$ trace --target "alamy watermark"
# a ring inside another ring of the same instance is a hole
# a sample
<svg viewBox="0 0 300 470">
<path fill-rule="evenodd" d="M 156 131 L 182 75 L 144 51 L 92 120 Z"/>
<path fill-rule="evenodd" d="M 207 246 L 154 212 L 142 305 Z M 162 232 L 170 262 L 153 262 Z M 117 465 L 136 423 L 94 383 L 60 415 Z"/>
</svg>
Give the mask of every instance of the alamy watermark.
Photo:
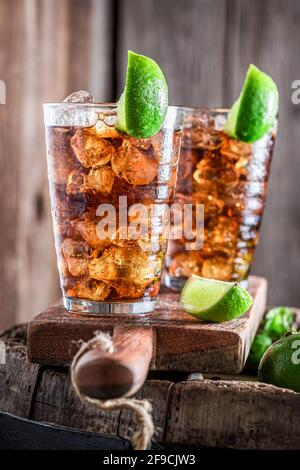
<svg viewBox="0 0 300 470">
<path fill-rule="evenodd" d="M 291 85 L 291 87 L 294 91 L 292 92 L 291 99 L 292 103 L 296 105 L 300 104 L 300 80 L 294 80 Z"/>
<path fill-rule="evenodd" d="M 293 350 L 295 350 L 292 355 L 291 361 L 293 365 L 299 365 L 300 363 L 300 340 L 294 340 L 291 346 Z"/>
<path fill-rule="evenodd" d="M 0 104 L 6 104 L 6 83 L 2 80 L 0 80 Z"/>
<path fill-rule="evenodd" d="M 127 196 L 120 196 L 117 209 L 114 204 L 100 204 L 97 209 L 96 214 L 100 219 L 96 226 L 96 231 L 97 235 L 100 240 L 140 240 L 147 241 L 151 243 L 159 243 L 161 239 L 183 240 L 185 245 L 185 250 L 198 250 L 203 247 L 204 237 L 204 204 L 185 204 L 183 205 L 176 203 L 170 206 L 165 203 L 147 204 L 135 204 L 128 206 Z"/>
</svg>

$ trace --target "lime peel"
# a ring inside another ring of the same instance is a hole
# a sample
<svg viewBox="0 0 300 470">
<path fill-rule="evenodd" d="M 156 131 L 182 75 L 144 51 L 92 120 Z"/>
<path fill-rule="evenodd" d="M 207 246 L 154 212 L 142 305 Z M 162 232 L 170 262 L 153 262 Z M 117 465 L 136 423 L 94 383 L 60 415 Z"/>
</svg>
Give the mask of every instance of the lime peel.
<svg viewBox="0 0 300 470">
<path fill-rule="evenodd" d="M 115 125 L 116 129 L 129 135 L 136 138 L 148 138 L 157 133 L 162 127 L 168 108 L 168 87 L 164 76 L 158 64 L 153 60 L 145 56 L 128 51 L 128 60 L 125 89 L 120 98 L 117 108 L 117 117 Z"/>
<path fill-rule="evenodd" d="M 260 70 L 252 64 L 250 64 L 241 93 L 237 101 L 233 105 L 229 112 L 228 119 L 224 127 L 224 132 L 232 137 L 248 143 L 253 143 L 267 133 L 272 127 L 278 114 L 279 104 L 279 95 L 277 87 L 271 77 Z"/>
</svg>

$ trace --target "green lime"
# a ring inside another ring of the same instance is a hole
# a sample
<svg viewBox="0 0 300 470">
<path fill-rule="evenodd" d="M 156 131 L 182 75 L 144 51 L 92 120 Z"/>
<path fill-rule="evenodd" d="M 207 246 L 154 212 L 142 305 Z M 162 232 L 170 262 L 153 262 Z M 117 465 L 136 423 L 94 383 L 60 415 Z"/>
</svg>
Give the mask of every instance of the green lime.
<svg viewBox="0 0 300 470">
<path fill-rule="evenodd" d="M 116 129 L 129 135 L 136 138 L 149 138 L 161 129 L 168 107 L 168 87 L 164 76 L 160 68 L 156 62 L 145 56 L 128 51 L 128 60 L 125 89 L 120 98 L 117 109 L 117 117 L 115 125 Z"/>
<path fill-rule="evenodd" d="M 255 336 L 249 355 L 247 363 L 247 366 L 252 370 L 253 370 L 257 371 L 260 361 L 263 355 L 266 351 L 272 344 L 272 339 L 268 336 L 266 334 L 260 333 Z"/>
<path fill-rule="evenodd" d="M 297 392 L 300 392 L 300 333 L 292 333 L 285 336 L 276 342 L 267 350 L 262 358 L 259 366 L 258 375 L 259 380 L 281 387 L 291 389 Z"/>
<path fill-rule="evenodd" d="M 275 83 L 270 76 L 259 70 L 258 68 L 251 64 L 248 69 L 243 87 L 239 97 L 232 107 L 229 113 L 228 119 L 224 127 L 224 131 L 230 136 L 239 140 L 250 143 L 254 142 L 263 136 L 272 128 L 278 112 L 279 106 L 279 95 L 277 87 Z"/>
<path fill-rule="evenodd" d="M 277 307 L 269 310 L 266 315 L 264 324 L 263 328 L 263 332 L 270 336 L 273 340 L 280 339 L 283 334 L 292 329 L 293 324 L 294 320 L 294 316 L 292 311 L 287 307 Z"/>
<path fill-rule="evenodd" d="M 231 320 L 238 317 L 247 311 L 251 306 L 253 302 L 251 295 L 236 283 L 203 278 L 193 274 L 187 281 L 183 288 L 180 301 L 183 308 L 186 312 L 199 319 L 215 322 L 222 322 Z"/>
</svg>

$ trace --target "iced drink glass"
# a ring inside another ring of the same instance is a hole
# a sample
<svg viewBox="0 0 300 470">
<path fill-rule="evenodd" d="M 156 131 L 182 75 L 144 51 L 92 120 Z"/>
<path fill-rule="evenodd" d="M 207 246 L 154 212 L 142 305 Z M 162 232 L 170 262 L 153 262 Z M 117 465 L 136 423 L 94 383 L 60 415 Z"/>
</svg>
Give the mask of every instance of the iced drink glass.
<svg viewBox="0 0 300 470">
<path fill-rule="evenodd" d="M 162 129 L 153 137 L 146 139 L 136 139 L 116 131 L 114 125 L 116 117 L 116 104 L 49 103 L 44 105 L 49 183 L 57 259 L 64 305 L 67 310 L 89 314 L 143 314 L 154 310 L 159 289 L 167 244 L 168 233 L 164 229 L 162 223 L 164 213 L 173 202 L 176 182 L 184 109 L 175 107 L 169 107 Z"/>
<path fill-rule="evenodd" d="M 180 239 L 170 241 L 166 261 L 165 283 L 176 290 L 180 290 L 188 277 L 193 274 L 225 281 L 239 281 L 246 286 L 255 248 L 259 240 L 259 230 L 267 194 L 268 180 L 276 130 L 275 128 L 253 144 L 244 143 L 228 137 L 222 130 L 228 115 L 228 110 L 218 109 L 187 109 L 186 111 L 176 193 L 176 202 L 182 206 L 186 204 L 204 204 L 204 227 L 202 247 L 196 250 L 186 249 L 188 243 L 192 246 L 191 240 L 187 240 L 184 236 Z"/>
</svg>

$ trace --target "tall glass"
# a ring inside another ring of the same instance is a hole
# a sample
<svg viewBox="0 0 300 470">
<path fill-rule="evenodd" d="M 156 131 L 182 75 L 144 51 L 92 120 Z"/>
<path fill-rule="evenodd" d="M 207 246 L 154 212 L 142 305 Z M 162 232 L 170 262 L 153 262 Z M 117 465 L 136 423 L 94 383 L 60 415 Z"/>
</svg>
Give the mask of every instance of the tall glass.
<svg viewBox="0 0 300 470">
<path fill-rule="evenodd" d="M 201 247 L 195 250 L 186 248 L 192 246 L 191 240 L 187 240 L 184 236 L 180 239 L 170 241 L 166 261 L 166 270 L 165 281 L 168 286 L 176 290 L 180 290 L 189 276 L 193 274 L 226 281 L 238 281 L 247 286 L 247 280 L 253 257 L 255 248 L 259 240 L 259 230 L 267 192 L 269 171 L 276 132 L 275 128 L 259 140 L 253 144 L 244 143 L 229 137 L 221 130 L 228 116 L 228 110 L 218 109 L 188 109 L 186 111 L 176 193 L 176 202 L 182 206 L 186 204 L 204 204 L 204 229 Z"/>
<path fill-rule="evenodd" d="M 47 159 L 53 222 L 58 265 L 64 305 L 67 310 L 89 314 L 147 313 L 154 310 L 162 273 L 168 235 L 162 224 L 163 217 L 174 198 L 184 112 L 183 108 L 169 107 L 165 121 L 160 132 L 148 139 L 135 139 L 118 132 L 114 127 L 116 116 L 116 104 L 49 103 L 44 105 L 44 118 L 46 129 Z"/>
</svg>

